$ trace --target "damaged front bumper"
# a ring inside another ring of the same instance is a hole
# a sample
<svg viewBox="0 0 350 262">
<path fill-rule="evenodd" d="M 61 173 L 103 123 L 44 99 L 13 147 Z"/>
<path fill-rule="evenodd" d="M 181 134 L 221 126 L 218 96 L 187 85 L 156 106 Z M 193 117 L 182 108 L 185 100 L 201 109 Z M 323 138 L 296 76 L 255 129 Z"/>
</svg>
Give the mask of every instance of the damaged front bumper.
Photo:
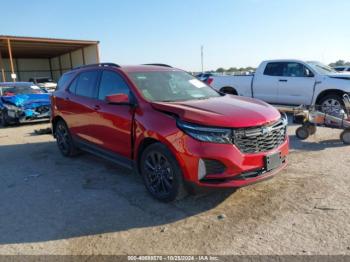
<svg viewBox="0 0 350 262">
<path fill-rule="evenodd" d="M 51 112 L 50 111 L 50 106 L 41 106 L 31 109 L 23 109 L 18 107 L 12 106 L 7 106 L 6 110 L 7 120 L 9 122 L 23 123 L 36 121 L 49 120 Z"/>
</svg>

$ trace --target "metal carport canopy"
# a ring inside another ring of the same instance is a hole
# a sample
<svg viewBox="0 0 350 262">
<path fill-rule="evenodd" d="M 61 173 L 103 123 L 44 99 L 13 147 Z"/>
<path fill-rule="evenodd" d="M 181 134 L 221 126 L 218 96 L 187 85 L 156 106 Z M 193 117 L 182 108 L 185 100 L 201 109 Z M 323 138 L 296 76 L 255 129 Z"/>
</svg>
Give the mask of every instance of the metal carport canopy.
<svg viewBox="0 0 350 262">
<path fill-rule="evenodd" d="M 0 74 L 4 82 L 5 78 L 5 70 L 4 59 L 9 59 L 10 73 L 15 76 L 15 67 L 16 59 L 51 59 L 55 57 L 60 57 L 68 53 L 70 57 L 70 67 L 72 67 L 72 52 L 79 50 L 81 50 L 83 59 L 82 64 L 86 64 L 85 58 L 84 49 L 92 46 L 96 46 L 96 52 L 95 56 L 98 63 L 99 61 L 99 52 L 98 47 L 99 41 L 79 40 L 63 39 L 32 37 L 0 35 Z M 59 69 L 61 75 L 64 69 L 61 65 L 61 59 Z M 50 60 L 50 71 L 52 76 L 51 62 Z"/>
<path fill-rule="evenodd" d="M 50 58 L 62 55 L 91 45 L 98 45 L 99 41 L 74 40 L 62 39 L 44 38 L 24 37 L 12 36 L 0 35 L 0 51 L 3 58 L 10 58 L 8 42 L 10 42 L 10 48 L 12 52 L 12 58 Z"/>
</svg>

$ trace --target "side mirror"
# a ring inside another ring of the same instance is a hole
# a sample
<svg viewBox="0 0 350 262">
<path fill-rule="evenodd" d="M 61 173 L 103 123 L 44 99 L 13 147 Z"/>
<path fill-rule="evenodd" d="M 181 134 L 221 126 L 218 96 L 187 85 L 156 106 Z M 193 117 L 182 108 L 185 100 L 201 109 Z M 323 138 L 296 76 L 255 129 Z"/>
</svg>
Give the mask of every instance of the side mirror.
<svg viewBox="0 0 350 262">
<path fill-rule="evenodd" d="M 130 104 L 129 97 L 127 94 L 123 94 L 119 93 L 121 94 L 114 94 L 106 96 L 106 101 L 110 104 L 128 105 Z"/>
</svg>

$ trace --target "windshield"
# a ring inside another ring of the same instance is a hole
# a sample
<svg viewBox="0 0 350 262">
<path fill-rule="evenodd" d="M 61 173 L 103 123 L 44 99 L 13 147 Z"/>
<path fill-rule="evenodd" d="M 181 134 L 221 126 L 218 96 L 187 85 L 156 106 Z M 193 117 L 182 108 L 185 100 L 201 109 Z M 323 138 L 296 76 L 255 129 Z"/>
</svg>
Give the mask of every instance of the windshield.
<svg viewBox="0 0 350 262">
<path fill-rule="evenodd" d="M 204 83 L 192 76 L 182 71 L 164 71 L 160 72 L 137 72 L 129 73 L 130 78 L 131 78 L 146 100 L 162 102 L 172 102 L 190 100 L 207 99 L 213 97 L 219 97 L 220 94 Z"/>
<path fill-rule="evenodd" d="M 37 78 L 36 81 L 36 83 L 49 83 L 53 82 L 53 80 L 49 78 Z"/>
<path fill-rule="evenodd" d="M 314 70 L 318 73 L 322 75 L 326 75 L 330 74 L 337 73 L 337 71 L 330 67 L 319 62 L 307 62 L 308 65 Z"/>
<path fill-rule="evenodd" d="M 37 86 L 33 85 L 30 86 L 0 86 L 0 95 L 5 96 L 10 96 L 22 94 L 39 94 L 46 93 Z"/>
</svg>

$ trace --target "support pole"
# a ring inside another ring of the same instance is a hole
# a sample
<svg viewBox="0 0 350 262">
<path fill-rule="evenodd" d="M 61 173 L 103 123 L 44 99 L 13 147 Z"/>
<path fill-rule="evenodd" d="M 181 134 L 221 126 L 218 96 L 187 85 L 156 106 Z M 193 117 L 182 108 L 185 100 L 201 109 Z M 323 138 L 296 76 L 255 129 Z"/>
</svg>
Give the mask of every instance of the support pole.
<svg viewBox="0 0 350 262">
<path fill-rule="evenodd" d="M 12 56 L 12 52 L 10 40 L 8 37 L 7 42 L 9 55 L 11 68 L 11 74 L 15 74 L 13 60 Z M 12 78 L 13 82 L 16 82 L 16 79 L 14 78 Z"/>
<path fill-rule="evenodd" d="M 2 77 L 2 81 L 5 82 L 6 82 L 6 78 L 5 73 L 4 65 L 1 52 L 0 50 L 0 66 Z"/>
<path fill-rule="evenodd" d="M 203 74 L 204 71 L 204 48 L 202 44 L 201 49 L 201 70 Z"/>
<path fill-rule="evenodd" d="M 85 55 L 84 48 L 81 48 L 83 61 L 83 65 L 86 65 Z"/>
<path fill-rule="evenodd" d="M 97 43 L 95 47 L 96 47 L 97 62 L 98 63 L 100 63 L 100 59 L 99 46 Z"/>
</svg>

